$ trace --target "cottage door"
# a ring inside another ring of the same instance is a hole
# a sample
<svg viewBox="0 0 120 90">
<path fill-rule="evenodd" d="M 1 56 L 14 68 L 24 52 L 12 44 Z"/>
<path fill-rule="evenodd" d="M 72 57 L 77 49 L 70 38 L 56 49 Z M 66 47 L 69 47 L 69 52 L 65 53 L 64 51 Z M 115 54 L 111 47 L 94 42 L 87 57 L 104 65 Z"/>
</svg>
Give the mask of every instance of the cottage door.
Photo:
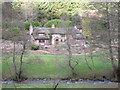
<svg viewBox="0 0 120 90">
<path fill-rule="evenodd" d="M 55 44 L 59 44 L 59 39 L 56 39 L 55 42 Z"/>
</svg>

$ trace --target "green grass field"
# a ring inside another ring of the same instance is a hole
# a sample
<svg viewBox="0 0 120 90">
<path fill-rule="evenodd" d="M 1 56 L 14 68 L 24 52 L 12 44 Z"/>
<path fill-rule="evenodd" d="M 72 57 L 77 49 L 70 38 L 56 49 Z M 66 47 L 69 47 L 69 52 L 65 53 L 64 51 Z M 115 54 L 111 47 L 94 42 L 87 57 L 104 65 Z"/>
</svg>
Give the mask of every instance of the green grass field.
<svg viewBox="0 0 120 90">
<path fill-rule="evenodd" d="M 88 83 L 84 84 L 80 83 L 82 84 L 60 84 L 59 83 L 58 88 L 118 88 L 118 84 L 116 83 L 96 83 L 98 84 Z M 12 84 L 3 84 L 2 87 L 5 88 L 16 88 L 14 87 L 19 88 L 52 88 L 56 85 L 52 84 L 14 84 L 16 85 Z"/>
<path fill-rule="evenodd" d="M 66 55 L 24 55 L 23 62 L 23 72 L 24 76 L 25 76 L 29 79 L 44 79 L 42 78 L 48 79 L 52 78 L 53 79 L 59 79 L 72 78 L 70 69 L 68 65 L 68 56 Z M 88 63 L 85 60 L 85 55 L 73 55 L 72 65 L 73 64 L 74 66 L 75 62 L 76 61 L 80 63 L 76 66 L 75 70 L 78 76 L 76 77 L 81 78 L 87 79 L 85 78 L 93 79 L 94 75 L 96 78 L 96 79 L 100 79 L 104 76 L 108 77 L 106 78 L 111 78 L 112 76 L 112 66 L 110 60 L 107 59 L 104 52 L 100 52 L 98 53 L 94 53 L 93 56 L 94 56 L 92 60 L 90 56 L 91 55 L 86 55 Z M 4 56 L 3 55 L 2 67 L 2 71 L 3 79 L 11 79 L 11 73 L 12 75 L 14 71 L 13 69 L 12 58 L 11 56 L 7 56 L 10 58 L 5 59 L 6 56 Z M 16 62 L 18 68 L 19 66 L 19 56 L 17 56 L 16 58 L 17 64 Z M 88 64 L 92 69 L 92 71 L 89 69 Z"/>
<path fill-rule="evenodd" d="M 25 76 L 29 79 L 56 79 L 61 79 L 72 78 L 70 69 L 68 65 L 68 56 L 66 55 L 32 55 L 28 54 L 30 55 L 24 55 L 23 62 L 23 67 L 24 73 L 23 71 L 24 76 Z M 73 61 L 78 61 L 80 63 L 76 66 L 75 70 L 78 76 L 76 77 L 79 78 L 90 79 L 103 80 L 102 76 L 106 76 L 106 78 L 112 78 L 112 66 L 110 61 L 106 56 L 105 52 L 98 52 L 100 53 L 95 53 L 93 54 L 94 58 L 93 56 L 92 60 L 90 54 L 86 55 L 86 56 L 88 63 L 85 60 L 85 55 L 73 55 L 73 60 L 72 64 L 74 65 L 76 63 Z M 82 83 L 78 84 L 59 84 L 58 88 L 117 88 L 118 86 L 118 84 L 116 83 L 96 83 L 98 84 L 90 83 Z M 13 71 L 12 57 L 7 55 L 3 57 L 2 65 L 3 79 L 9 80 L 10 78 L 11 80 L 11 74 L 13 74 L 14 70 Z M 54 84 L 15 84 L 15 86 L 18 88 L 53 88 Z M 3 84 L 2 87 L 5 88 L 14 88 L 14 85 L 14 84 Z M 16 62 L 18 68 L 19 66 L 19 54 L 16 58 L 17 64 Z M 88 64 L 92 69 L 92 71 L 89 69 Z M 8 57 L 7 58 L 7 59 L 4 58 Z M 93 77 L 95 76 L 96 78 Z"/>
</svg>

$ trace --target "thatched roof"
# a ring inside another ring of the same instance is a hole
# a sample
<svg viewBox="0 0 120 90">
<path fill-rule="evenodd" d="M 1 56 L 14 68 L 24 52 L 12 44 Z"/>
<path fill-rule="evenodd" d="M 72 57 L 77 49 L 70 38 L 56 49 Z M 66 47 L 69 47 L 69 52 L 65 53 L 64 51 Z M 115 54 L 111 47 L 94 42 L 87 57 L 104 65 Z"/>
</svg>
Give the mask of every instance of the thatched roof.
<svg viewBox="0 0 120 90">
<path fill-rule="evenodd" d="M 66 28 L 52 28 L 38 27 L 34 27 L 33 32 L 33 37 L 36 39 L 50 39 L 50 35 L 55 34 L 59 34 L 63 35 L 67 34 L 72 35 L 73 38 L 76 39 L 83 39 L 84 37 L 84 35 L 80 32 L 81 31 L 72 27 Z M 41 36 L 39 36 L 39 34 L 44 34 Z"/>
</svg>

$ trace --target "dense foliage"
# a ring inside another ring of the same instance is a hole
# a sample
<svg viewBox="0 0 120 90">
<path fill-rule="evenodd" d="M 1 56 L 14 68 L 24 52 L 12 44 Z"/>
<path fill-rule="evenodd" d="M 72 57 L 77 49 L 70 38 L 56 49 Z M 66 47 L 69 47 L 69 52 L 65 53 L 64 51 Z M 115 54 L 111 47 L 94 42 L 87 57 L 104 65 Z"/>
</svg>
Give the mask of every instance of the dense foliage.
<svg viewBox="0 0 120 90">
<path fill-rule="evenodd" d="M 38 50 L 39 48 L 39 46 L 35 44 L 32 44 L 31 46 L 31 50 Z"/>
<path fill-rule="evenodd" d="M 56 19 L 48 21 L 45 25 L 45 27 L 51 27 L 54 23 L 55 27 L 69 27 L 73 26 L 73 25 L 72 21 L 66 21 L 58 19 Z"/>
<path fill-rule="evenodd" d="M 42 27 L 42 24 L 41 23 L 37 21 L 35 21 L 31 22 L 32 26 L 35 27 Z M 25 25 L 25 29 L 28 30 L 29 30 L 30 24 L 28 21 Z"/>
<path fill-rule="evenodd" d="M 61 17 L 62 14 L 66 14 L 70 17 L 74 16 L 76 12 L 80 12 L 86 8 L 88 4 L 89 3 L 84 3 L 70 2 L 39 2 L 41 3 L 37 3 L 39 10 L 39 16 L 40 20 L 42 18 L 47 18 L 49 20 L 53 19 L 57 19 Z"/>
<path fill-rule="evenodd" d="M 68 26 L 79 25 L 79 28 L 82 28 L 86 36 L 90 36 L 92 35 L 92 31 L 101 30 L 105 31 L 106 29 L 106 12 L 105 14 L 106 7 L 105 3 L 98 3 L 84 2 L 80 3 L 76 2 L 28 2 L 12 2 L 13 9 L 12 7 L 11 9 L 10 3 L 5 6 L 6 8 L 3 7 L 3 13 L 5 13 L 3 16 L 5 21 L 9 20 L 8 21 L 8 23 L 14 19 L 16 16 L 18 20 L 18 16 L 20 17 L 21 16 L 20 20 L 17 21 L 26 22 L 32 22 L 32 24 L 33 26 L 37 26 L 41 27 L 42 25 L 46 27 L 51 27 L 52 24 L 55 24 L 55 27 L 63 27 Z M 109 3 L 109 8 L 110 18 L 115 20 L 112 20 L 112 24 L 113 23 L 116 23 L 114 21 L 116 21 L 115 19 L 116 15 L 114 18 L 112 17 L 116 14 L 117 16 L 117 9 L 116 11 L 117 5 L 114 3 Z M 29 29 L 29 27 L 30 23 L 26 23 L 24 28 L 27 30 Z M 114 29 L 117 28 L 117 25 L 114 24 Z M 9 18 L 12 18 L 12 20 L 7 19 Z M 38 22 L 33 22 L 34 21 L 40 21 Z M 19 14 L 19 15 L 14 14 L 16 13 Z M 4 2 L 3 6 L 5 4 Z M 14 26 L 15 25 L 11 26 L 14 27 Z M 79 17 L 81 16 L 82 18 Z M 5 26 L 7 26 L 6 24 Z M 59 20 L 60 19 L 62 20 Z M 21 31 L 21 28 L 20 29 Z M 22 29 L 23 31 L 23 28 Z"/>
</svg>

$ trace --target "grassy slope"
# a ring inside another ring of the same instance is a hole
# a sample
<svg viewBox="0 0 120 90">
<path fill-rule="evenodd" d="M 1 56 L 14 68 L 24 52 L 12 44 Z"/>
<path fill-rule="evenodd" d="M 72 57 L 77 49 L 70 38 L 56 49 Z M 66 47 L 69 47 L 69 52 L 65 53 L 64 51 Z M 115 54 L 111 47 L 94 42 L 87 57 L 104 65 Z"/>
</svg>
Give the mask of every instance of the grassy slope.
<svg viewBox="0 0 120 90">
<path fill-rule="evenodd" d="M 71 76 L 70 68 L 68 66 L 68 61 L 67 56 L 63 55 L 25 55 L 24 58 L 23 63 L 24 75 L 30 79 L 47 78 L 59 79 L 60 78 L 66 78 Z M 111 76 L 112 68 L 110 61 L 106 58 L 104 57 L 105 53 L 101 52 L 99 53 L 95 53 L 94 56 L 93 61 L 90 57 L 90 55 L 87 55 L 87 60 L 89 64 L 93 71 L 90 70 L 87 65 L 85 59 L 84 61 L 85 56 L 83 55 L 74 55 L 73 58 L 74 61 L 77 60 L 79 61 L 79 63 L 76 68 L 76 72 L 77 72 L 79 78 L 93 78 L 93 75 L 96 75 L 96 77 L 109 76 Z M 13 72 L 12 58 L 8 58 L 6 62 L 5 59 L 2 63 L 3 78 L 9 78 L 11 75 L 9 70 L 8 68 L 9 66 L 12 72 Z M 18 56 L 16 60 L 19 60 L 19 58 Z M 73 63 L 74 65 L 74 62 Z"/>
</svg>

